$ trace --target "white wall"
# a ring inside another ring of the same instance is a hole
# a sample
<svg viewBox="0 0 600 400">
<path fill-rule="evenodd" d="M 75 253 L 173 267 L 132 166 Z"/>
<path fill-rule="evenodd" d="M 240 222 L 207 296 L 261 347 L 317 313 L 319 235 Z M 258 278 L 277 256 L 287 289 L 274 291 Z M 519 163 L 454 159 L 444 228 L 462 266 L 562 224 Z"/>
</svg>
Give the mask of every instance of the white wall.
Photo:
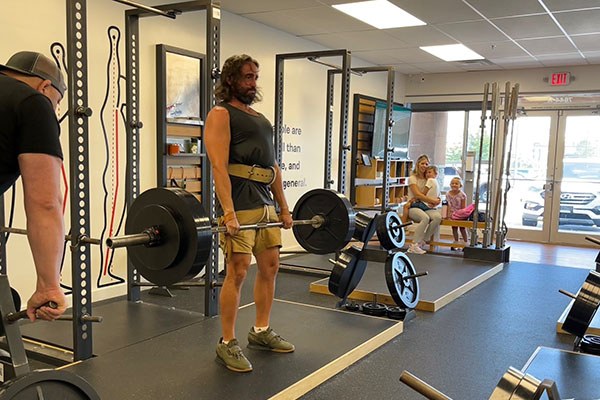
<svg viewBox="0 0 600 400">
<path fill-rule="evenodd" d="M 326 67 L 303 60 L 286 62 L 284 113 L 284 125 L 301 130 L 301 135 L 284 135 L 284 141 L 302 149 L 301 153 L 285 152 L 283 159 L 284 163 L 300 163 L 300 171 L 287 171 L 283 178 L 287 180 L 305 181 L 306 186 L 285 190 L 289 203 L 293 205 L 306 190 L 323 186 L 326 86 Z M 110 51 L 107 29 L 113 24 L 121 29 L 120 49 L 122 74 L 125 74 L 124 47 L 125 43 L 124 11 L 127 7 L 108 0 L 87 1 L 87 21 L 89 106 L 95 111 L 89 122 L 89 161 L 91 228 L 90 236 L 99 238 L 103 227 L 103 210 L 102 171 L 106 162 L 104 136 L 100 121 L 101 109 L 107 89 L 107 65 Z M 205 12 L 195 12 L 182 15 L 175 20 L 157 16 L 141 19 L 139 56 L 140 76 L 140 115 L 145 127 L 141 130 L 139 164 L 142 191 L 155 186 L 156 177 L 155 122 L 156 98 L 155 44 L 165 44 L 203 53 L 205 49 Z M 279 53 L 324 50 L 321 46 L 223 11 L 221 23 L 221 63 L 232 54 L 247 53 L 258 59 L 261 64 L 261 77 L 259 82 L 264 94 L 264 100 L 255 107 L 274 122 L 275 55 Z M 3 63 L 13 53 L 20 50 L 34 50 L 48 54 L 51 43 L 57 41 L 66 46 L 65 0 L 22 0 L 18 2 L 3 2 L 0 17 L 0 35 L 5 39 L 0 49 L 0 59 Z M 7 249 L 8 270 L 11 283 L 25 300 L 34 289 L 34 269 L 26 239 L 12 234 Z M 126 250 L 118 250 L 109 275 L 101 267 L 99 249 L 95 246 L 92 250 L 92 280 L 94 288 L 94 301 L 126 293 L 125 284 L 109 285 L 118 281 L 110 276 L 126 277 Z M 374 73 L 363 77 L 353 77 L 351 81 L 350 100 L 350 114 L 352 109 L 352 95 L 357 92 L 376 97 L 386 97 L 386 74 Z M 123 122 L 119 120 L 120 159 L 121 203 L 124 190 L 125 139 Z M 22 188 L 19 183 L 17 191 L 16 214 L 13 226 L 24 227 L 25 223 L 21 198 Z M 66 121 L 62 125 L 61 139 L 65 152 L 65 165 L 68 169 L 68 127 Z M 63 283 L 71 285 L 70 255 L 68 251 L 63 272 Z M 336 97 L 334 135 L 338 134 L 339 86 L 338 82 Z M 287 248 L 297 246 L 290 232 L 285 232 L 284 243 Z M 399 75 L 396 81 L 396 98 L 404 86 L 403 76 Z M 110 134 L 113 110 L 107 110 L 105 116 Z M 125 83 L 121 80 L 121 103 L 125 101 Z M 60 114 L 65 114 L 68 103 L 65 99 L 60 108 Z M 9 191 L 5 196 L 5 211 L 9 211 L 7 201 L 10 197 Z M 70 224 L 68 207 L 65 216 L 67 229 Z M 369 65 L 354 58 L 353 65 Z M 334 165 L 337 165 L 337 150 L 334 146 Z M 115 87 L 111 87 L 110 98 L 116 93 Z M 159 0 L 143 4 L 164 4 Z M 107 287 L 98 289 L 96 281 Z M 339 65 L 341 60 L 326 60 Z M 351 129 L 351 113 L 347 124 Z"/>
<path fill-rule="evenodd" d="M 423 102 L 466 101 L 481 101 L 483 90 L 484 82 L 498 82 L 503 93 L 507 81 L 511 82 L 511 86 L 518 82 L 520 86 L 520 94 L 551 93 L 596 92 L 600 91 L 600 82 L 597 78 L 600 73 L 600 65 L 592 65 L 590 66 L 582 66 L 524 69 L 516 70 L 465 72 L 461 73 L 445 73 L 407 76 L 405 90 L 406 102 Z M 555 72 L 571 72 L 572 82 L 565 86 L 552 86 L 543 80 L 548 77 Z"/>
</svg>

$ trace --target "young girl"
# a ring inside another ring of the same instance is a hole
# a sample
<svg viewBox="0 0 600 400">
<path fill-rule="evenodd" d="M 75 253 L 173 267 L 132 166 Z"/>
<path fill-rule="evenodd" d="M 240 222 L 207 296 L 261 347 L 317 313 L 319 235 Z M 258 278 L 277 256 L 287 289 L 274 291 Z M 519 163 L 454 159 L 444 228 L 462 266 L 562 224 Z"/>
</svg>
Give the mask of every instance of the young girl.
<svg viewBox="0 0 600 400">
<path fill-rule="evenodd" d="M 448 203 L 448 212 L 447 214 L 449 219 L 453 219 L 452 215 L 454 211 L 462 209 L 466 207 L 466 194 L 461 190 L 462 184 L 460 177 L 454 177 L 450 183 L 450 190 L 446 194 L 446 199 Z M 468 241 L 467 236 L 466 228 L 460 226 L 460 230 L 462 238 L 465 243 Z M 459 227 L 452 226 L 454 241 L 458 243 L 458 231 Z M 455 250 L 455 247 L 450 249 Z"/>
</svg>

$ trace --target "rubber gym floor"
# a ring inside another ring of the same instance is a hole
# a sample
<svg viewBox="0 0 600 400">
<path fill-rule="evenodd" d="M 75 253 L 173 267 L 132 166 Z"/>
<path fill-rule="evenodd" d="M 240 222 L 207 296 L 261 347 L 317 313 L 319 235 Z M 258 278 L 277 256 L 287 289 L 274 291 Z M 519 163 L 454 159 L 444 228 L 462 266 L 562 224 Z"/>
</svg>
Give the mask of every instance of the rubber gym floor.
<svg viewBox="0 0 600 400">
<path fill-rule="evenodd" d="M 588 270 L 511 261 L 501 271 L 435 312 L 416 311 L 416 317 L 406 323 L 334 309 L 338 298 L 309 291 L 310 284 L 321 278 L 315 276 L 286 272 L 279 273 L 272 319 L 273 328 L 296 345 L 296 352 L 286 355 L 244 350 L 254 365 L 254 372 L 240 375 L 229 371 L 214 361 L 214 349 L 220 335 L 218 318 L 203 317 L 204 295 L 202 287 L 174 291 L 175 297 L 170 298 L 143 293 L 141 303 L 131 303 L 121 298 L 94 304 L 94 315 L 103 315 L 104 322 L 94 325 L 94 358 L 69 366 L 68 370 L 88 380 L 103 399 L 265 399 L 270 397 L 313 399 L 420 399 L 424 398 L 398 381 L 400 373 L 406 369 L 454 399 L 487 399 L 509 366 L 522 368 L 539 346 L 568 350 L 572 350 L 573 336 L 555 333 L 557 320 L 569 303 L 569 299 L 557 292 L 559 288 L 575 293 L 585 280 Z M 72 348 L 70 325 L 55 323 L 23 324 L 22 335 Z M 241 344 L 245 348 L 247 331 L 253 322 L 252 286 L 256 268 L 251 268 L 242 296 L 237 331 Z M 426 254 L 410 256 L 415 265 L 445 263 L 452 257 Z M 316 267 L 328 268 L 327 256 L 308 255 L 288 258 L 296 263 L 308 262 Z M 569 393 L 560 392 L 563 398 L 570 398 Z"/>
</svg>

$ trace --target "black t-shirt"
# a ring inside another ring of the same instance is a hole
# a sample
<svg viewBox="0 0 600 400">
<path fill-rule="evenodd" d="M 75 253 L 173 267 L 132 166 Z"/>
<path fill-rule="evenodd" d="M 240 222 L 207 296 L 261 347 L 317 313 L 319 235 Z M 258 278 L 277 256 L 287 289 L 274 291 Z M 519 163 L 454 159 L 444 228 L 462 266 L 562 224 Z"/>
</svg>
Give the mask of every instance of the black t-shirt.
<svg viewBox="0 0 600 400">
<path fill-rule="evenodd" d="M 273 166 L 275 162 L 273 135 L 273 127 L 266 117 L 261 114 L 255 116 L 238 109 L 227 103 L 220 104 L 229 111 L 231 139 L 230 143 L 229 164 L 237 164 L 256 165 L 266 168 Z M 230 175 L 232 187 L 232 198 L 235 210 L 246 210 L 274 204 L 269 185 Z M 222 214 L 221 207 L 218 207 L 217 214 Z"/>
<path fill-rule="evenodd" d="M 63 158 L 62 150 L 59 139 L 60 127 L 51 102 L 47 97 L 24 83 L 13 78 L 0 73 L 0 194 L 4 193 L 16 180 L 20 174 L 18 156 L 23 153 L 41 153 Z"/>
</svg>

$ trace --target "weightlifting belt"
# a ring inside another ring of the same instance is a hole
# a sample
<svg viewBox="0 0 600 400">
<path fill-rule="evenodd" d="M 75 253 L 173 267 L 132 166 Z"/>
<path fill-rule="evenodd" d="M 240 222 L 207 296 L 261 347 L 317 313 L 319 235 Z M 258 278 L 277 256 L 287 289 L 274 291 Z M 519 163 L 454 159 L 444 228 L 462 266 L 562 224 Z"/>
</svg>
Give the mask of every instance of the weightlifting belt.
<svg viewBox="0 0 600 400">
<path fill-rule="evenodd" d="M 228 171 L 229 175 L 251 180 L 252 181 L 258 182 L 270 185 L 274 182 L 276 172 L 274 167 L 264 168 L 254 165 L 253 166 L 242 164 L 228 164 Z"/>
</svg>

